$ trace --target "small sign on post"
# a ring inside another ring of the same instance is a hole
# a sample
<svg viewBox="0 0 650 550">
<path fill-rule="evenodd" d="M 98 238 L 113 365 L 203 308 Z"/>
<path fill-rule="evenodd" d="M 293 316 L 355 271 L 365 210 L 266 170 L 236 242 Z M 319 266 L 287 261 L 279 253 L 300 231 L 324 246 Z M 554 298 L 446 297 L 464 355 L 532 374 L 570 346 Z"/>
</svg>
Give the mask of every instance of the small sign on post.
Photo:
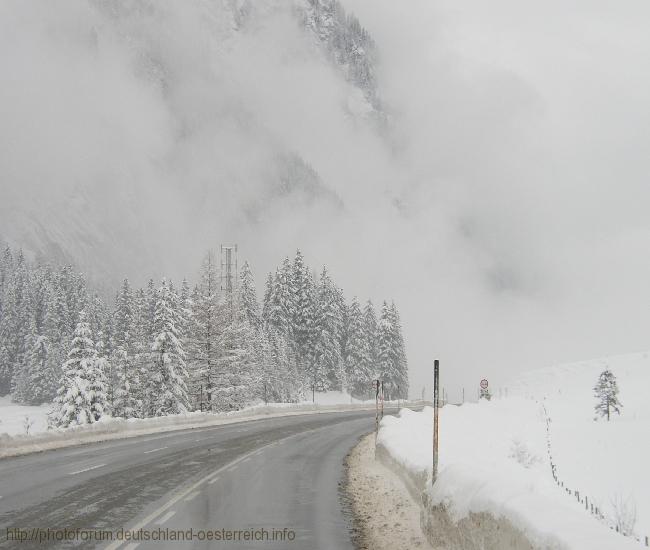
<svg viewBox="0 0 650 550">
<path fill-rule="evenodd" d="M 482 379 L 480 382 L 480 386 L 479 399 L 485 399 L 490 400 L 491 396 L 489 390 L 488 391 L 489 384 L 487 379 Z"/>
<path fill-rule="evenodd" d="M 432 484 L 434 483 L 437 477 L 438 463 L 439 436 L 439 413 L 438 409 L 439 405 L 439 360 L 434 360 L 434 415 L 433 438 L 433 454 L 432 477 Z"/>
</svg>

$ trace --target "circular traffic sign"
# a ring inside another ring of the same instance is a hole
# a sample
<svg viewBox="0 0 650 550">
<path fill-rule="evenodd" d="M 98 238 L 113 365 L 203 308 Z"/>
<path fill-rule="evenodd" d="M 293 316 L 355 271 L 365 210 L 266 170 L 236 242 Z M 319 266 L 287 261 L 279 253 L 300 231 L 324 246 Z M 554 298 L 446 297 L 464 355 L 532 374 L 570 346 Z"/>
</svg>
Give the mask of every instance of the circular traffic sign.
<svg viewBox="0 0 650 550">
<path fill-rule="evenodd" d="M 480 385 L 481 389 L 486 390 L 488 387 L 488 380 L 486 379 L 482 379 L 480 383 Z"/>
</svg>

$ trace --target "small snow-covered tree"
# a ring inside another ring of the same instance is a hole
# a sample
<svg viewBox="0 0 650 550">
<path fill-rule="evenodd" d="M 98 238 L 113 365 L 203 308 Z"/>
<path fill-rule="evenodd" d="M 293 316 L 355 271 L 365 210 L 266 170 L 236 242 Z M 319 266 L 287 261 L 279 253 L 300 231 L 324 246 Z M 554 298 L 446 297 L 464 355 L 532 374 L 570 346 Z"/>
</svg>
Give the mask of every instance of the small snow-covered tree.
<svg viewBox="0 0 650 550">
<path fill-rule="evenodd" d="M 81 313 L 79 322 L 76 327 L 67 360 L 64 364 L 62 378 L 50 417 L 51 423 L 57 427 L 67 427 L 74 424 L 82 424 L 93 423 L 97 418 L 96 414 L 99 410 L 95 394 L 97 390 L 94 373 L 97 357 L 89 325 L 85 320 L 85 315 Z"/>
<path fill-rule="evenodd" d="M 607 369 L 600 374 L 597 384 L 594 388 L 595 395 L 597 402 L 595 409 L 596 413 L 601 417 L 606 417 L 609 422 L 611 412 L 615 412 L 620 415 L 620 411 L 622 405 L 618 397 L 618 387 L 616 378 L 610 370 Z"/>
</svg>

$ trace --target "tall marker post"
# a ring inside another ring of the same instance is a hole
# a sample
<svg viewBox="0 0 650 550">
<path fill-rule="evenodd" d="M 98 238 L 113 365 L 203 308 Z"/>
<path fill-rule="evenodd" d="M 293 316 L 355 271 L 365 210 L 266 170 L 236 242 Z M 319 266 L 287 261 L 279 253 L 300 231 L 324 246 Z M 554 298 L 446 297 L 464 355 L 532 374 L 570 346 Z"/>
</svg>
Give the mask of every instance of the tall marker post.
<svg viewBox="0 0 650 550">
<path fill-rule="evenodd" d="M 432 485 L 437 478 L 438 464 L 439 434 L 439 413 L 438 409 L 439 405 L 439 360 L 434 360 L 434 414 L 433 437 L 433 454 L 432 477 Z"/>
<path fill-rule="evenodd" d="M 378 434 L 379 416 L 379 392 L 380 382 L 379 380 L 375 380 L 373 384 L 375 387 L 376 406 L 375 429 L 375 442 L 377 439 Z"/>
</svg>

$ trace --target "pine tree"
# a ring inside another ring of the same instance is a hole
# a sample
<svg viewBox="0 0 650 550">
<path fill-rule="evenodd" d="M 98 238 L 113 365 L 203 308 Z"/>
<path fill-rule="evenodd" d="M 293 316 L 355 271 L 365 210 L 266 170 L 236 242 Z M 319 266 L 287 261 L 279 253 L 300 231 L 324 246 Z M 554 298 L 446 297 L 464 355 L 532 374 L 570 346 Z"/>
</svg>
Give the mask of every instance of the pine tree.
<svg viewBox="0 0 650 550">
<path fill-rule="evenodd" d="M 269 272 L 267 275 L 267 278 L 265 282 L 265 290 L 262 305 L 262 323 L 264 327 L 268 327 L 269 323 L 270 314 L 271 308 L 271 298 L 273 291 L 273 274 Z"/>
<path fill-rule="evenodd" d="M 247 321 L 250 327 L 257 331 L 261 326 L 261 321 L 254 279 L 249 264 L 246 260 L 241 268 L 240 285 L 238 291 L 238 305 L 240 312 L 241 318 Z"/>
<path fill-rule="evenodd" d="M 0 396 L 14 390 L 17 381 L 25 364 L 25 346 L 30 327 L 32 314 L 30 288 L 29 273 L 23 253 L 20 250 L 17 256 L 13 275 L 6 290 L 3 306 L 3 314 L 0 320 Z"/>
<path fill-rule="evenodd" d="M 212 411 L 212 399 L 215 382 L 215 370 L 219 352 L 217 341 L 221 328 L 222 321 L 219 314 L 219 286 L 217 268 L 212 251 L 208 253 L 203 261 L 200 282 L 193 293 L 192 300 L 191 327 L 189 331 L 188 345 L 189 357 L 189 370 L 191 374 L 190 386 L 193 396 L 193 400 L 201 410 Z"/>
<path fill-rule="evenodd" d="M 142 416 L 142 401 L 140 387 L 141 383 L 140 376 L 140 370 L 136 362 L 140 359 L 130 354 L 124 347 L 120 346 L 113 352 L 111 363 L 117 380 L 113 410 L 113 415 L 118 417 L 129 418 L 137 418 Z"/>
<path fill-rule="evenodd" d="M 125 278 L 122 283 L 120 290 L 116 298 L 115 310 L 113 317 L 114 346 L 128 352 L 130 352 L 134 346 L 134 332 L 135 310 L 133 295 L 129 281 Z"/>
<path fill-rule="evenodd" d="M 79 322 L 76 327 L 67 360 L 63 366 L 63 374 L 50 417 L 52 424 L 57 427 L 67 427 L 74 424 L 84 424 L 96 422 L 98 409 L 95 392 L 96 386 L 95 382 L 96 353 L 89 325 L 85 320 L 85 315 L 81 313 Z"/>
<path fill-rule="evenodd" d="M 268 302 L 265 305 L 265 322 L 267 326 L 274 331 L 279 333 L 290 339 L 292 338 L 292 325 L 294 308 L 293 297 L 293 292 L 291 280 L 291 265 L 287 257 L 285 258 L 282 267 L 277 269 L 272 281 Z"/>
<path fill-rule="evenodd" d="M 393 381 L 394 396 L 402 398 L 407 396 L 409 384 L 407 359 L 402 330 L 400 315 L 394 302 L 392 302 L 389 311 L 390 318 L 393 331 L 393 338 L 395 343 L 397 359 L 396 360 L 395 378 Z"/>
<path fill-rule="evenodd" d="M 342 312 L 340 306 L 340 292 L 333 283 L 325 267 L 323 268 L 318 289 L 318 296 L 315 319 L 316 335 L 310 369 L 311 382 L 317 392 L 332 389 L 341 389 L 344 383 L 343 368 L 343 362 L 341 354 L 342 326 Z"/>
<path fill-rule="evenodd" d="M 155 335 L 155 319 L 156 307 L 158 300 L 158 290 L 153 279 L 150 279 L 147 285 L 146 292 L 145 290 L 146 301 L 143 313 L 144 313 L 144 324 L 146 331 L 146 338 L 147 342 L 151 342 Z"/>
<path fill-rule="evenodd" d="M 185 362 L 185 354 L 177 326 L 179 319 L 179 313 L 173 308 L 177 301 L 167 283 L 164 279 L 158 293 L 154 324 L 155 335 L 152 346 L 152 362 L 149 380 L 149 414 L 153 416 L 161 416 L 179 413 L 187 411 L 189 405 L 187 391 L 187 374 Z"/>
<path fill-rule="evenodd" d="M 375 380 L 379 378 L 378 351 L 378 323 L 374 307 L 371 300 L 367 300 L 363 310 L 363 330 L 367 345 L 365 349 L 368 354 L 366 361 L 369 366 L 371 380 Z"/>
<path fill-rule="evenodd" d="M 247 321 L 240 321 L 235 319 L 228 324 L 221 335 L 222 343 L 222 352 L 217 361 L 215 372 L 215 380 L 213 398 L 213 408 L 218 411 L 240 410 L 252 399 L 254 388 L 253 379 L 259 358 L 257 357 L 255 343 L 255 331 Z"/>
<path fill-rule="evenodd" d="M 346 374 L 349 386 L 349 390 L 352 395 L 362 398 L 367 397 L 371 391 L 372 375 L 372 364 L 370 357 L 369 341 L 365 333 L 364 317 L 358 301 L 356 297 L 354 297 L 348 310 L 347 327 L 347 335 L 345 355 Z"/>
<path fill-rule="evenodd" d="M 609 422 L 611 412 L 615 412 L 620 415 L 622 405 L 618 397 L 619 390 L 615 376 L 608 368 L 600 374 L 597 384 L 594 388 L 595 397 L 598 401 L 595 407 L 595 410 L 598 416 L 607 418 Z"/>
<path fill-rule="evenodd" d="M 14 395 L 14 400 L 21 403 L 32 405 L 38 405 L 51 401 L 54 396 L 53 387 L 55 382 L 48 370 L 48 345 L 46 337 L 37 335 L 36 322 L 33 319 L 31 328 L 26 340 L 26 359 L 24 368 L 17 380 Z"/>
<path fill-rule="evenodd" d="M 0 261 L 0 315 L 2 312 L 2 300 L 4 292 L 12 276 L 14 268 L 14 264 L 13 255 L 10 247 L 6 245 Z"/>
<path fill-rule="evenodd" d="M 297 356 L 303 371 L 307 369 L 314 341 L 315 329 L 316 288 L 310 272 L 305 264 L 300 250 L 298 250 L 293 264 L 292 283 L 294 298 L 294 307 L 292 323 Z"/>
<path fill-rule="evenodd" d="M 91 413 L 96 421 L 105 415 L 110 415 L 112 406 L 114 400 L 113 387 L 113 382 L 109 385 L 109 375 L 112 379 L 112 366 L 106 357 L 98 356 L 95 361 L 93 367 L 90 372 L 89 381 L 87 387 L 87 392 Z M 111 394 L 109 399 L 109 390 Z"/>
<path fill-rule="evenodd" d="M 394 320 L 388 304 L 384 301 L 382 306 L 378 329 L 378 357 L 379 379 L 383 382 L 385 395 L 389 398 L 396 395 L 398 382 L 400 378 L 399 370 L 400 360 L 400 356 L 399 343 L 396 337 L 396 332 L 393 322 Z"/>
</svg>

